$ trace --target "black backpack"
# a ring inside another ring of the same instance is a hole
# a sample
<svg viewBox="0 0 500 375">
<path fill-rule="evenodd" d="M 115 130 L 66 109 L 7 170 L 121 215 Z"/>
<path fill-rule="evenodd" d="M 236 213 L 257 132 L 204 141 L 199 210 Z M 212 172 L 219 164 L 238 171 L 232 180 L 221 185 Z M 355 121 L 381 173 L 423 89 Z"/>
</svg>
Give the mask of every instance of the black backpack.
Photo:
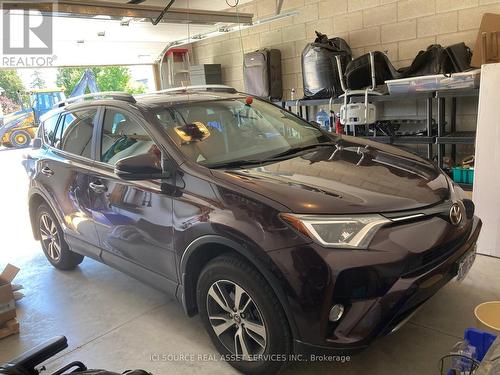
<svg viewBox="0 0 500 375">
<path fill-rule="evenodd" d="M 302 53 L 302 71 L 304 91 L 305 98 L 314 99 L 337 97 L 343 93 L 340 78 L 337 67 L 336 56 L 340 57 L 342 69 L 343 72 L 353 55 L 347 42 L 341 38 L 335 38 L 329 39 L 326 35 L 316 31 L 317 36 L 314 42 L 307 44 Z"/>
</svg>

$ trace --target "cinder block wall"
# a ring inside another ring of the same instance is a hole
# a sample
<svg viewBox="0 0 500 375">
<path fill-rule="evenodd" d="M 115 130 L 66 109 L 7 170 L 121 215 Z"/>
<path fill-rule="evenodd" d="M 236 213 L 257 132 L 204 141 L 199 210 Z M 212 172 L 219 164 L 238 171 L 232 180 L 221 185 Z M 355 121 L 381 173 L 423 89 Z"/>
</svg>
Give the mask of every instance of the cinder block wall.
<svg viewBox="0 0 500 375">
<path fill-rule="evenodd" d="M 315 29 L 331 37 L 336 36 L 343 37 L 350 44 L 355 58 L 372 50 L 386 51 L 394 65 L 398 67 L 409 65 L 418 51 L 434 43 L 440 43 L 444 46 L 463 41 L 473 49 L 482 14 L 486 12 L 500 13 L 500 0 L 284 0 L 283 11 L 297 10 L 299 15 L 244 30 L 240 33 L 234 32 L 214 38 L 201 41 L 193 44 L 193 63 L 222 63 L 224 83 L 243 91 L 242 53 L 266 47 L 281 49 L 282 55 L 284 98 L 288 99 L 292 88 L 296 89 L 298 98 L 302 96 L 301 54 L 306 44 L 313 41 Z M 256 20 L 275 15 L 276 0 L 256 0 L 239 7 L 239 11 L 253 13 Z"/>
</svg>

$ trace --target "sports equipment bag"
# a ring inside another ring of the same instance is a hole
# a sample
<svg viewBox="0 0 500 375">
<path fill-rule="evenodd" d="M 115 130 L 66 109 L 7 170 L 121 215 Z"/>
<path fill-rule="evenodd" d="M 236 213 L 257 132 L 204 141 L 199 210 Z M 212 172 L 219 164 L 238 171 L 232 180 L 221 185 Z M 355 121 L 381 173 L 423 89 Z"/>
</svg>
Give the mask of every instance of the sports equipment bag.
<svg viewBox="0 0 500 375">
<path fill-rule="evenodd" d="M 270 99 L 281 100 L 283 94 L 281 66 L 281 52 L 276 49 L 262 49 L 244 55 L 244 82 L 246 92 L 255 96 Z"/>
<path fill-rule="evenodd" d="M 327 36 L 316 31 L 317 37 L 313 43 L 308 43 L 302 53 L 302 69 L 304 93 L 305 98 L 314 99 L 337 97 L 343 93 L 337 68 L 336 57 L 339 56 L 341 61 L 342 71 L 344 71 L 352 56 L 350 47 L 344 39 L 340 38 L 335 38 L 329 39 Z"/>
<path fill-rule="evenodd" d="M 357 58 L 351 61 L 348 65 L 345 72 L 346 86 L 351 90 L 358 90 L 373 86 L 372 85 L 372 71 L 370 53 L 368 53 Z M 395 69 L 385 54 L 379 51 L 372 52 L 374 58 L 375 80 L 376 85 L 383 85 L 387 79 L 388 80 L 402 78 L 403 72 Z"/>
</svg>

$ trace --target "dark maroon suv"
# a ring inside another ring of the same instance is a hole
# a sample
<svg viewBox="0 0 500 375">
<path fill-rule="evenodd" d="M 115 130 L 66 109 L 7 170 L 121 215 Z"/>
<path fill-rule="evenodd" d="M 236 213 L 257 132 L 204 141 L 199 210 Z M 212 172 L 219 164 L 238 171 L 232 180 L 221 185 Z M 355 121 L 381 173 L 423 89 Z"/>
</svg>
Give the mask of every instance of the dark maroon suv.
<svg viewBox="0 0 500 375">
<path fill-rule="evenodd" d="M 203 87 L 168 91 L 139 97 L 110 93 L 63 104 L 44 116 L 38 138 L 24 163 L 31 179 L 29 203 L 33 232 L 53 266 L 66 270 L 76 267 L 87 256 L 123 271 L 155 287 L 175 295 L 190 317 L 198 312 L 217 350 L 236 368 L 247 373 L 273 373 L 292 358 L 305 358 L 310 353 L 351 353 L 367 347 L 374 339 L 398 328 L 415 310 L 455 276 L 464 277 L 473 262 L 481 223 L 474 215 L 474 206 L 459 187 L 429 161 L 400 149 L 353 137 L 330 134 L 275 105 L 223 87 Z"/>
</svg>

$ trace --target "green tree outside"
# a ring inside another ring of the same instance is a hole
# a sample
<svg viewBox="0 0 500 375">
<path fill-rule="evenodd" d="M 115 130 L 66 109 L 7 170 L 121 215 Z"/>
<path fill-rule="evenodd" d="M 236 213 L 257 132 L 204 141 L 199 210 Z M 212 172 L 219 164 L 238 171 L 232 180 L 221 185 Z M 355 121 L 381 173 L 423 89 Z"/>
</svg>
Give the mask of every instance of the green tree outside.
<svg viewBox="0 0 500 375">
<path fill-rule="evenodd" d="M 18 103 L 18 92 L 25 93 L 25 88 L 23 83 L 21 79 L 15 70 L 0 70 L 0 86 L 4 91 L 3 95 L 13 101 Z"/>
<path fill-rule="evenodd" d="M 140 85 L 132 86 L 130 80 L 131 79 L 130 70 L 126 67 L 121 67 L 113 66 L 111 67 L 94 67 L 90 68 L 94 74 L 100 91 L 125 91 L 131 93 L 140 93 L 145 92 L 145 87 Z M 58 86 L 64 86 L 66 95 L 70 95 L 87 68 L 59 68 L 56 81 Z"/>
<path fill-rule="evenodd" d="M 31 86 L 32 89 L 41 89 L 46 88 L 46 83 L 44 79 L 42 78 L 41 73 L 39 70 L 35 70 L 31 76 L 32 79 Z"/>
</svg>

